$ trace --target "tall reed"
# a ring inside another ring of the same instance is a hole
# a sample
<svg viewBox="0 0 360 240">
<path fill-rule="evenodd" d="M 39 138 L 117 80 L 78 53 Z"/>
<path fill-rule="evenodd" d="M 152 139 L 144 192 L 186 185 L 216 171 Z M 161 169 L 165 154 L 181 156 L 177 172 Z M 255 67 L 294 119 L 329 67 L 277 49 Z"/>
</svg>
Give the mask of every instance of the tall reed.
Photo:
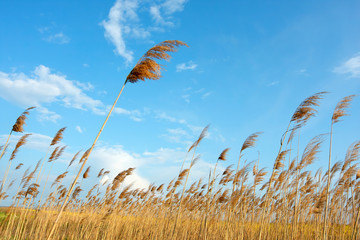
<svg viewBox="0 0 360 240">
<path fill-rule="evenodd" d="M 155 61 L 158 60 L 169 60 L 171 56 L 167 52 L 175 52 L 179 46 L 187 46 L 185 43 L 177 40 L 167 40 L 156 45 L 150 49 L 140 58 L 138 62 L 128 75 L 104 122 L 99 131 L 75 179 L 70 187 L 60 210 L 52 228 L 49 235 L 47 239 L 51 239 L 58 222 L 63 211 L 79 177 L 86 163 L 88 158 L 92 151 L 98 139 L 110 116 L 125 86 L 128 82 L 132 83 L 136 83 L 140 80 L 145 81 L 145 79 L 156 80 L 161 77 L 161 65 Z"/>
</svg>

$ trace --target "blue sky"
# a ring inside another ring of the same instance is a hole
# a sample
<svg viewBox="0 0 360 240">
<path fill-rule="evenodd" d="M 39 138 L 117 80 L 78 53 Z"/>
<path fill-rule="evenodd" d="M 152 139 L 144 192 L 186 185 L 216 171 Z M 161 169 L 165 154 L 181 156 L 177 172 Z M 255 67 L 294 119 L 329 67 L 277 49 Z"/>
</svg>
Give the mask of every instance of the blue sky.
<svg viewBox="0 0 360 240">
<path fill-rule="evenodd" d="M 321 102 L 318 113 L 300 132 L 300 153 L 311 138 L 321 133 L 329 133 L 331 115 L 336 103 L 343 97 L 350 94 L 358 94 L 360 86 L 360 28 L 359 1 L 226 1 L 161 0 L 157 1 L 118 0 L 114 1 L 6 1 L 0 2 L 0 105 L 3 113 L 0 119 L 1 145 L 19 114 L 27 107 L 37 106 L 27 121 L 26 132 L 32 133 L 28 145 L 21 150 L 15 161 L 33 166 L 44 155 L 51 139 L 59 128 L 66 126 L 63 142 L 68 148 L 52 177 L 64 171 L 67 163 L 78 150 L 89 148 L 127 75 L 140 57 L 153 45 L 165 40 L 177 39 L 186 42 L 190 47 L 183 47 L 173 54 L 170 62 L 163 62 L 166 66 L 160 80 L 127 84 L 114 112 L 101 136 L 94 153 L 89 160 L 93 176 L 103 167 L 112 171 L 112 176 L 129 167 L 138 167 L 130 181 L 141 187 L 153 182 L 158 184 L 169 181 L 177 174 L 186 150 L 206 125 L 211 124 L 209 134 L 198 149 L 202 156 L 191 177 L 195 179 L 205 177 L 223 149 L 230 147 L 228 159 L 221 167 L 236 163 L 242 142 L 253 132 L 263 131 L 256 148 L 246 151 L 244 159 L 251 161 L 257 159 L 259 151 L 261 165 L 271 168 L 279 147 L 280 138 L 286 128 L 292 114 L 303 99 L 319 91 L 331 92 Z M 343 160 L 348 145 L 359 139 L 359 98 L 355 98 L 347 117 L 334 128 L 334 160 Z M 328 145 L 326 138 L 319 160 L 312 167 L 326 169 Z M 4 172 L 6 155 L 0 162 L 0 175 Z M 13 147 L 19 134 L 11 138 Z"/>
</svg>

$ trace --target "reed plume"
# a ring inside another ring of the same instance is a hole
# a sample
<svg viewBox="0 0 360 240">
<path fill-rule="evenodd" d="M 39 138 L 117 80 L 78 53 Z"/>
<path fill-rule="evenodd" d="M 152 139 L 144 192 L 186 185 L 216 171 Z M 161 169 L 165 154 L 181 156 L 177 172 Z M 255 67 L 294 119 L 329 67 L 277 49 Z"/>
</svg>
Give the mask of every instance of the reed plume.
<svg viewBox="0 0 360 240">
<path fill-rule="evenodd" d="M 6 142 L 2 148 L 0 156 L 0 160 L 2 158 L 4 154 L 6 149 L 7 149 L 9 140 L 11 135 L 12 135 L 12 132 L 18 132 L 22 133 L 24 130 L 23 128 L 26 124 L 25 120 L 27 119 L 27 115 L 29 115 L 29 111 L 35 108 L 36 107 L 29 107 L 18 117 L 10 132 L 6 141 Z"/>
<path fill-rule="evenodd" d="M 330 171 L 331 165 L 331 161 L 332 141 L 333 125 L 341 120 L 341 118 L 347 115 L 346 110 L 350 105 L 351 102 L 355 96 L 356 95 L 349 95 L 340 100 L 336 106 L 331 119 L 330 143 L 329 152 L 328 173 L 327 185 L 326 189 L 326 199 L 325 212 L 323 230 L 323 239 L 325 240 L 327 237 L 327 228 L 329 204 L 329 193 L 331 181 Z"/>
<path fill-rule="evenodd" d="M 52 140 L 51 144 L 49 145 L 51 146 L 55 145 L 63 139 L 63 133 L 66 129 L 66 127 L 64 127 L 59 130 L 58 131 Z"/>
<path fill-rule="evenodd" d="M 324 94 L 327 94 L 327 92 L 319 92 L 305 99 L 298 107 L 294 113 L 292 117 L 290 122 L 295 122 L 299 127 L 305 125 L 307 121 L 317 113 L 317 111 L 315 107 L 319 106 L 319 100 L 321 100 L 322 99 Z"/>
<path fill-rule="evenodd" d="M 247 149 L 255 146 L 257 140 L 260 134 L 264 133 L 262 132 L 256 132 L 247 137 L 242 146 L 240 150 L 237 166 L 235 174 L 237 174 L 239 171 L 240 167 L 240 163 L 242 155 L 242 152 Z M 232 195 L 234 191 L 237 184 L 235 180 L 237 178 L 234 178 L 232 189 Z"/>
<path fill-rule="evenodd" d="M 76 159 L 80 153 L 80 151 L 78 151 L 73 157 L 69 163 L 69 164 L 67 168 L 68 169 L 73 163 Z"/>
<path fill-rule="evenodd" d="M 24 130 L 23 128 L 26 124 L 25 120 L 27 119 L 27 115 L 29 115 L 29 111 L 35 108 L 36 107 L 30 107 L 26 109 L 17 119 L 15 124 L 13 125 L 12 130 L 14 132 L 21 132 L 21 134 Z"/>
<path fill-rule="evenodd" d="M 11 165 L 13 159 L 15 158 L 18 151 L 20 147 L 26 144 L 27 140 L 27 138 L 32 134 L 25 134 L 19 139 L 15 147 L 15 148 L 11 154 L 6 171 L 3 178 L 0 190 L 0 192 L 2 191 L 6 181 Z"/>
<path fill-rule="evenodd" d="M 85 179 L 89 177 L 90 165 L 86 170 L 83 175 L 83 179 Z"/>
<path fill-rule="evenodd" d="M 167 52 L 175 52 L 179 46 L 188 46 L 185 43 L 177 40 L 168 40 L 164 41 L 148 50 L 140 59 L 138 62 L 128 75 L 126 79 L 125 84 L 128 82 L 132 83 L 136 83 L 140 80 L 145 81 L 145 79 L 154 80 L 158 80 L 161 76 L 161 65 L 155 61 L 158 60 L 168 60 L 172 57 Z"/>
</svg>

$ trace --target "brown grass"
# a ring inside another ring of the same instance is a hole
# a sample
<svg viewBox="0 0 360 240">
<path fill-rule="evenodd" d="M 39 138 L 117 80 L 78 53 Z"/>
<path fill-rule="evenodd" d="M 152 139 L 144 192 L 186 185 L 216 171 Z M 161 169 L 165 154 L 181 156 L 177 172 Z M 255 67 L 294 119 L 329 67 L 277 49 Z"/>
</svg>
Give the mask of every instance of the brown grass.
<svg viewBox="0 0 360 240">
<path fill-rule="evenodd" d="M 358 165 L 360 146 L 360 141 L 355 142 L 349 147 L 343 160 L 331 165 L 331 144 L 328 171 L 313 171 L 311 166 L 322 151 L 325 135 L 319 135 L 311 139 L 303 151 L 299 146 L 294 151 L 291 144 L 295 136 L 300 137 L 299 131 L 317 112 L 317 107 L 325 92 L 321 92 L 311 96 L 303 101 L 292 116 L 289 124 L 281 139 L 279 151 L 274 160 L 272 169 L 261 168 L 260 157 L 256 163 L 240 161 L 245 153 L 255 146 L 261 132 L 252 133 L 239 148 L 240 152 L 237 166 L 230 165 L 220 174 L 217 169 L 218 164 L 226 161 L 229 148 L 224 149 L 214 163 L 213 168 L 208 168 L 209 176 L 207 180 L 199 179 L 193 182 L 188 182 L 193 167 L 199 159 L 198 147 L 206 137 L 209 126 L 204 129 L 188 150 L 190 162 L 183 161 L 180 171 L 170 183 L 152 184 L 147 189 L 138 189 L 124 183 L 126 179 L 134 173 L 135 168 L 128 168 L 116 174 L 115 178 L 102 184 L 97 184 L 87 188 L 85 182 L 92 178 L 100 178 L 111 173 L 106 169 L 93 169 L 99 174 L 90 174 L 90 166 L 83 172 L 86 163 L 107 119 L 91 147 L 84 153 L 77 165 L 75 161 L 81 153 L 76 153 L 52 183 L 38 181 L 43 162 L 51 162 L 49 175 L 53 166 L 61 167 L 56 160 L 62 158 L 66 146 L 60 146 L 65 128 L 60 129 L 49 144 L 50 157 L 41 159 L 36 166 L 31 166 L 26 169 L 20 167 L 27 164 L 26 159 L 13 170 L 23 171 L 23 177 L 5 185 L 5 177 L 0 194 L 0 201 L 10 197 L 12 204 L 0 213 L 0 239 L 190 239 L 321 239 L 359 239 L 358 224 L 360 216 L 360 177 Z M 186 44 L 179 41 L 166 41 L 151 48 L 139 61 L 126 79 L 125 83 L 148 79 L 159 79 L 161 66 L 154 60 L 170 58 L 169 53 Z M 353 99 L 353 94 L 340 101 L 333 114 L 331 126 L 347 114 L 346 110 Z M 11 162 L 16 160 L 16 152 L 26 143 L 27 133 L 20 138 L 10 157 Z M 290 154 L 296 150 L 303 153 L 295 157 Z M 20 123 L 24 123 L 28 109 L 23 114 Z M 71 181 L 71 186 L 64 186 L 64 180 Z M 290 130 L 290 136 L 285 138 Z M 10 190 L 15 193 L 10 196 Z M 22 130 L 19 125 L 17 130 Z"/>
</svg>

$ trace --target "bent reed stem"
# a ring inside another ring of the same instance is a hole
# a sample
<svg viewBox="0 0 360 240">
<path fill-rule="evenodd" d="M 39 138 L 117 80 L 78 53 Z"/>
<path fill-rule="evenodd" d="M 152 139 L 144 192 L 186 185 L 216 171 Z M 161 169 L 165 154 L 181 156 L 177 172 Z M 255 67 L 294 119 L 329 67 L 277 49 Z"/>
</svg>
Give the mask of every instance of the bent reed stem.
<svg viewBox="0 0 360 240">
<path fill-rule="evenodd" d="M 72 190 L 73 190 L 80 175 L 92 151 L 99 137 L 109 118 L 121 94 L 127 82 L 128 81 L 125 81 L 119 93 L 110 110 L 105 120 L 96 137 L 85 159 L 84 160 L 82 165 L 68 192 L 60 210 L 53 225 L 51 230 L 47 239 L 50 240 L 55 230 L 62 213 L 63 212 L 71 194 Z"/>
</svg>

